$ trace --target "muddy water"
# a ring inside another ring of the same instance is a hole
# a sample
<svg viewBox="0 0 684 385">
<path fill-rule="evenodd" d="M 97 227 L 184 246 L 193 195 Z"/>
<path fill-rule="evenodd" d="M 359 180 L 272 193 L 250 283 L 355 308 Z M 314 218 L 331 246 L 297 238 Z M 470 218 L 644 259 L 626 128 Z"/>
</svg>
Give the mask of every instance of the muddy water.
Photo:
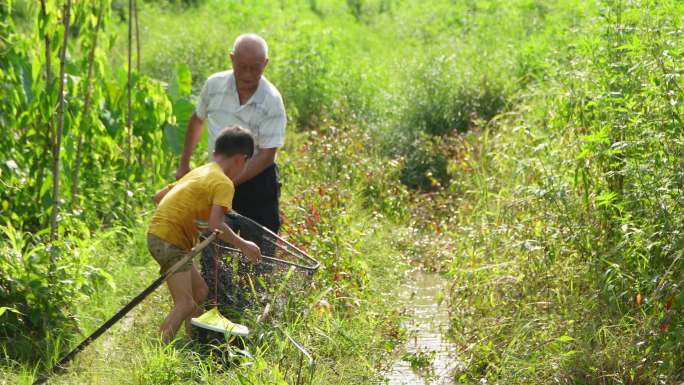
<svg viewBox="0 0 684 385">
<path fill-rule="evenodd" d="M 447 302 L 447 283 L 443 277 L 436 273 L 430 273 L 419 270 L 412 270 L 405 279 L 404 283 L 400 288 L 400 297 L 403 306 L 407 309 L 409 317 L 402 325 L 407 331 L 406 353 L 395 362 L 386 376 L 387 384 L 392 385 L 443 385 L 455 383 L 454 378 L 454 371 L 460 364 L 457 358 L 456 347 L 446 337 L 449 321 Z M 413 368 L 410 361 L 414 362 Z"/>
</svg>

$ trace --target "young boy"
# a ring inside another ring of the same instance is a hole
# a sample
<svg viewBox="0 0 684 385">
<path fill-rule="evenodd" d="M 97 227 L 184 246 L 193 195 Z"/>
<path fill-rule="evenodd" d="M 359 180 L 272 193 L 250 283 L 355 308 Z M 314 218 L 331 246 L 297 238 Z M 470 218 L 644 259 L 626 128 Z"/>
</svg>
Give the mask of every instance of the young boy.
<svg viewBox="0 0 684 385">
<path fill-rule="evenodd" d="M 151 254 L 159 264 L 162 272 L 166 271 L 183 257 L 194 245 L 198 237 L 198 231 L 195 225 L 195 219 L 208 220 L 209 231 L 217 229 L 221 231 L 218 237 L 238 248 L 254 263 L 258 262 L 261 255 L 259 248 L 252 242 L 244 240 L 233 232 L 224 222 L 224 214 L 231 208 L 234 191 L 234 185 L 232 181 L 242 173 L 245 167 L 246 160 L 252 156 L 254 149 L 254 139 L 248 131 L 238 126 L 232 126 L 224 129 L 217 137 L 213 154 L 213 162 L 193 170 L 174 183 L 156 193 L 153 199 L 158 205 L 148 230 L 148 247 Z M 206 300 L 208 289 L 204 280 L 190 260 L 166 280 L 175 306 L 165 319 L 160 329 L 163 340 L 167 343 L 173 339 L 182 322 L 185 321 L 186 334 L 191 335 L 191 317 L 199 315 L 199 305 Z"/>
</svg>

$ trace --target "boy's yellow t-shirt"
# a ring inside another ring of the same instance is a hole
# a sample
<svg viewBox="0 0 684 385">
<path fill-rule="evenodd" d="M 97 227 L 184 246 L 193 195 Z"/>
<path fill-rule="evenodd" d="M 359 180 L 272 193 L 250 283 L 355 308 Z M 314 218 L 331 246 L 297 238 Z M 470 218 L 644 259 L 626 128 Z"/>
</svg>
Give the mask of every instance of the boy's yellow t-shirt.
<svg viewBox="0 0 684 385">
<path fill-rule="evenodd" d="M 155 235 L 164 240 L 185 250 L 190 250 L 198 238 L 198 231 L 195 224 L 196 219 L 207 220 L 212 205 L 218 205 L 231 209 L 234 192 L 234 184 L 223 172 L 217 163 L 213 162 L 192 170 L 176 182 L 170 185 L 171 189 L 161 201 L 154 214 L 149 227 L 148 232 Z"/>
</svg>

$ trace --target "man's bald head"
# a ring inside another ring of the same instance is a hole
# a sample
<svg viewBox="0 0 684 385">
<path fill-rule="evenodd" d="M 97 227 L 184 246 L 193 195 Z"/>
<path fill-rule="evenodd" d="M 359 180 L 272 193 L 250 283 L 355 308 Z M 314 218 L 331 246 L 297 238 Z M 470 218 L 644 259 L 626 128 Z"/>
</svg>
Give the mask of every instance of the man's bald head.
<svg viewBox="0 0 684 385">
<path fill-rule="evenodd" d="M 245 55 L 253 57 L 256 56 L 260 56 L 267 60 L 268 56 L 268 46 L 265 40 L 257 34 L 250 33 L 246 34 L 243 34 L 237 37 L 234 43 L 232 51 L 232 55 L 238 56 Z"/>
<path fill-rule="evenodd" d="M 268 47 L 264 39 L 255 34 L 243 34 L 236 39 L 230 57 L 232 64 L 233 72 L 239 89 L 256 90 L 262 75 L 268 62 Z"/>
</svg>

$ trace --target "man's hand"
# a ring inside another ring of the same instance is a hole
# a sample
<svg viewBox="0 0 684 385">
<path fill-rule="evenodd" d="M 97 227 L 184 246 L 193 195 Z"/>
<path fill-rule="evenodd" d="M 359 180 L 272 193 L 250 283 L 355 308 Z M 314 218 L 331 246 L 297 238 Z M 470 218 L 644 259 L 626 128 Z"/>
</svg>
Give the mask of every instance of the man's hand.
<svg viewBox="0 0 684 385">
<path fill-rule="evenodd" d="M 161 201 L 173 187 L 173 185 L 170 185 L 160 190 L 153 196 L 153 200 L 155 204 L 155 205 L 159 205 Z"/>
<path fill-rule="evenodd" d="M 179 167 L 176 173 L 176 180 L 181 178 L 190 171 L 190 158 L 201 136 L 204 125 L 204 121 L 200 119 L 194 111 L 188 123 L 188 126 L 186 131 L 184 145 Z"/>
<path fill-rule="evenodd" d="M 261 255 L 260 248 L 254 243 L 250 241 L 245 240 L 241 246 L 241 250 L 243 254 L 244 254 L 249 258 L 251 263 L 255 264 L 259 262 Z"/>
<path fill-rule="evenodd" d="M 260 152 L 255 156 L 247 161 L 246 166 L 242 174 L 237 177 L 233 182 L 236 186 L 245 182 L 255 177 L 268 167 L 272 165 L 275 161 L 277 148 L 269 148 L 265 149 L 260 149 Z"/>
<path fill-rule="evenodd" d="M 189 165 L 185 164 L 181 164 L 178 168 L 175 176 L 176 180 L 178 180 L 180 179 L 189 172 L 191 171 L 191 169 Z"/>
</svg>

